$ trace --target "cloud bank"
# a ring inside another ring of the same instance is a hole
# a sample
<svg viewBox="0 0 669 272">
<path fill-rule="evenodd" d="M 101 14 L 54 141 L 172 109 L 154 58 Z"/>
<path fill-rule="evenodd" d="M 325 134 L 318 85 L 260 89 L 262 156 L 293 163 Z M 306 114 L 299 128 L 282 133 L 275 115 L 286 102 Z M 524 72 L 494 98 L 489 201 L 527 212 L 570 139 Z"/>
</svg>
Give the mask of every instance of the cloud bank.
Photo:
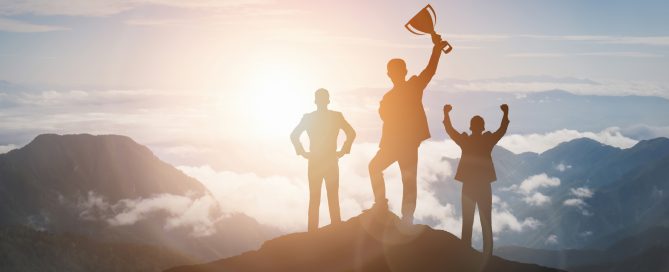
<svg viewBox="0 0 669 272">
<path fill-rule="evenodd" d="M 598 132 L 582 132 L 574 130 L 565 129 L 543 134 L 530 134 L 524 135 L 514 134 L 505 136 L 500 140 L 499 145 L 517 154 L 527 152 L 541 153 L 556 146 L 561 143 L 580 138 L 589 138 L 604 144 L 620 148 L 629 148 L 635 145 L 638 141 L 630 138 L 623 135 L 621 129 L 617 127 L 612 127 Z"/>
<path fill-rule="evenodd" d="M 559 178 L 554 177 L 550 177 L 544 173 L 537 175 L 531 176 L 524 180 L 518 185 L 515 184 L 509 187 L 500 189 L 503 191 L 511 191 L 519 194 L 524 196 L 523 199 L 524 202 L 532 206 L 542 206 L 551 202 L 551 198 L 537 191 L 542 188 L 556 187 L 559 186 L 561 182 Z"/>
<path fill-rule="evenodd" d="M 292 166 L 296 172 L 303 172 L 303 175 L 293 177 L 276 175 L 263 176 L 251 173 L 241 173 L 225 170 L 216 171 L 211 166 L 178 166 L 183 172 L 201 181 L 212 193 L 219 203 L 224 213 L 244 213 L 267 225 L 275 226 L 285 231 L 303 231 L 306 225 L 308 201 L 308 184 L 306 178 L 306 161 Z M 418 221 L 427 222 L 434 227 L 445 230 L 459 235 L 461 228 L 461 219 L 454 205 L 459 199 L 440 201 L 434 186 L 438 183 L 445 183 L 454 191 L 460 185 L 452 180 L 453 166 L 443 159 L 449 152 L 454 153 L 450 142 L 425 142 L 420 149 L 421 158 L 419 164 L 418 201 L 415 216 Z M 377 149 L 377 144 L 354 144 L 352 155 L 340 159 L 340 195 L 341 211 L 343 220 L 357 215 L 373 205 L 373 196 L 367 170 L 367 164 Z M 517 218 L 507 203 L 495 197 L 493 208 L 493 232 L 498 233 L 506 231 L 517 232 L 538 227 L 542 223 L 533 218 Z M 398 167 L 394 164 L 385 173 L 387 194 L 391 210 L 400 215 L 402 188 Z M 329 224 L 326 196 L 323 192 L 320 209 L 320 225 Z M 478 224 L 475 228 L 481 229 Z"/>
<path fill-rule="evenodd" d="M 189 228 L 192 236 L 198 237 L 212 235 L 216 231 L 214 225 L 217 220 L 218 204 L 215 199 L 208 195 L 197 197 L 168 194 L 161 194 L 146 198 L 126 199 L 122 199 L 115 203 L 110 203 L 100 195 L 94 192 L 89 192 L 84 200 L 79 202 L 77 206 L 81 210 L 79 215 L 82 219 L 89 220 L 102 220 L 106 222 L 111 226 L 124 226 L 133 225 L 140 221 L 145 220 L 156 214 L 166 215 L 164 225 L 164 230 L 170 230 L 180 228 Z"/>
</svg>

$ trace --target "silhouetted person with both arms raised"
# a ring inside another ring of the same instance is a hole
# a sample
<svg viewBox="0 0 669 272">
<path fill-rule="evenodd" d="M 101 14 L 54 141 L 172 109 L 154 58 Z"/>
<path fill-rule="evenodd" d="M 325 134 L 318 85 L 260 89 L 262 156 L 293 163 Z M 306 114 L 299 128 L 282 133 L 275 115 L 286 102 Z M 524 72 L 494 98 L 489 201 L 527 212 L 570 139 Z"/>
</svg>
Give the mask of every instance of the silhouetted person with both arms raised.
<svg viewBox="0 0 669 272">
<path fill-rule="evenodd" d="M 497 179 L 491 155 L 493 148 L 506 132 L 509 124 L 508 113 L 508 106 L 504 104 L 500 106 L 504 114 L 499 129 L 493 133 L 485 130 L 484 119 L 479 116 L 471 117 L 470 126 L 471 134 L 459 133 L 452 126 L 449 114 L 452 109 L 452 105 L 445 105 L 443 109 L 444 113 L 444 126 L 447 133 L 454 142 L 461 148 L 462 152 L 455 179 L 462 182 L 462 231 L 461 238 L 467 245 L 471 245 L 472 229 L 475 209 L 478 204 L 482 228 L 483 240 L 483 251 L 485 256 L 489 258 L 492 254 L 493 244 L 491 215 L 492 203 L 491 183 Z"/>
<path fill-rule="evenodd" d="M 341 223 L 338 190 L 339 192 L 339 174 L 338 159 L 348 153 L 357 134 L 340 112 L 328 110 L 329 94 L 326 89 L 320 89 L 315 92 L 315 103 L 318 109 L 311 113 L 305 114 L 298 125 L 291 134 L 291 140 L 298 155 L 305 157 L 308 161 L 308 175 L 310 195 L 308 217 L 308 231 L 314 231 L 318 229 L 320 197 L 323 180 L 325 180 L 331 224 Z M 340 129 L 346 134 L 346 140 L 341 150 L 337 152 L 337 140 Z M 300 141 L 300 136 L 305 130 L 309 138 L 309 152 L 305 151 Z"/>
<path fill-rule="evenodd" d="M 434 44 L 429 62 L 425 69 L 418 75 L 406 80 L 407 71 L 405 62 L 401 59 L 391 59 L 387 65 L 387 73 L 393 84 L 393 88 L 385 94 L 380 103 L 379 113 L 383 123 L 382 134 L 378 152 L 369 163 L 369 172 L 375 199 L 373 210 L 387 210 L 388 206 L 385 194 L 385 183 L 382 172 L 393 163 L 398 162 L 401 173 L 403 185 L 402 218 L 405 223 L 411 224 L 416 206 L 417 190 L 417 170 L 418 148 L 422 141 L 430 138 L 426 115 L 422 104 L 423 92 L 435 73 L 442 51 L 447 45 L 439 35 L 433 35 L 432 40 Z"/>
</svg>

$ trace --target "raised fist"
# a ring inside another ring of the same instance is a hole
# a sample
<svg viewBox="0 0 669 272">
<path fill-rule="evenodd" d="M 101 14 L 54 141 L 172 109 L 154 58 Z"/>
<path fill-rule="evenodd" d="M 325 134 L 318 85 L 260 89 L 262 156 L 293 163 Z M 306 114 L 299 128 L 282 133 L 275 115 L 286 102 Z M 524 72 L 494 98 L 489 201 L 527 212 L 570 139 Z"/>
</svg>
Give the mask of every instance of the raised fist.
<svg viewBox="0 0 669 272">
<path fill-rule="evenodd" d="M 443 108 L 444 114 L 448 114 L 452 109 L 452 106 L 449 104 L 445 104 Z"/>
<path fill-rule="evenodd" d="M 503 112 L 507 113 L 509 109 L 507 104 L 502 104 L 501 106 L 500 104 L 500 108 Z"/>
</svg>

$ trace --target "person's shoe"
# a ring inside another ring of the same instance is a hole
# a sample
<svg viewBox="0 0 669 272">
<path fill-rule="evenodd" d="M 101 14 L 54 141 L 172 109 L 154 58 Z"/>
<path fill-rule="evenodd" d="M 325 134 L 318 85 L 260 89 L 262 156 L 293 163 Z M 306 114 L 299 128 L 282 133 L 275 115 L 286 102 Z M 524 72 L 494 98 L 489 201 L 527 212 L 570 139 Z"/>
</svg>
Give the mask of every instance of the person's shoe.
<svg viewBox="0 0 669 272">
<path fill-rule="evenodd" d="M 413 225 L 413 220 L 414 220 L 413 216 L 403 216 L 401 220 L 401 223 L 406 226 L 409 226 Z"/>
</svg>

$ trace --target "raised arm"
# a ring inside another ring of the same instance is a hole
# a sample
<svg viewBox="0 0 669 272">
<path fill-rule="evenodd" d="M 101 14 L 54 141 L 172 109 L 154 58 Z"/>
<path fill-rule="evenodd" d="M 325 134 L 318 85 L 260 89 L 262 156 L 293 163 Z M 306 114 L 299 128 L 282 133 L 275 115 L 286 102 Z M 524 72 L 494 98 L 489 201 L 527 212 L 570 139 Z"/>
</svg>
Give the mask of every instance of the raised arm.
<svg viewBox="0 0 669 272">
<path fill-rule="evenodd" d="M 446 131 L 449 136 L 456 144 L 460 145 L 462 141 L 462 137 L 464 137 L 458 131 L 453 128 L 450 118 L 449 114 L 452 109 L 452 105 L 446 104 L 443 109 L 444 115 L 444 119 L 443 123 Z"/>
<path fill-rule="evenodd" d="M 338 156 L 341 157 L 345 155 L 345 154 L 349 154 L 354 140 L 356 137 L 356 133 L 355 131 L 350 124 L 346 121 L 344 117 L 340 113 L 341 119 L 341 128 L 344 132 L 346 136 L 346 139 L 342 147 L 341 151 L 338 152 Z"/>
<path fill-rule="evenodd" d="M 431 55 L 428 63 L 424 70 L 419 74 L 417 83 L 421 91 L 424 89 L 435 74 L 440 58 L 442 54 L 442 50 L 449 44 L 442 40 L 440 35 L 436 34 L 432 36 L 433 46 Z"/>
<path fill-rule="evenodd" d="M 510 122 L 508 116 L 508 104 L 504 104 L 500 106 L 500 108 L 503 112 L 503 117 L 500 126 L 497 131 L 496 130 L 493 134 L 495 141 L 496 142 L 500 140 L 505 134 L 507 130 L 508 126 Z"/>
<path fill-rule="evenodd" d="M 304 116 L 301 120 L 299 124 L 295 127 L 290 136 L 293 145 L 297 154 L 306 158 L 308 157 L 308 155 L 300 141 L 300 137 L 302 133 L 306 130 L 307 125 L 306 116 Z"/>
</svg>

